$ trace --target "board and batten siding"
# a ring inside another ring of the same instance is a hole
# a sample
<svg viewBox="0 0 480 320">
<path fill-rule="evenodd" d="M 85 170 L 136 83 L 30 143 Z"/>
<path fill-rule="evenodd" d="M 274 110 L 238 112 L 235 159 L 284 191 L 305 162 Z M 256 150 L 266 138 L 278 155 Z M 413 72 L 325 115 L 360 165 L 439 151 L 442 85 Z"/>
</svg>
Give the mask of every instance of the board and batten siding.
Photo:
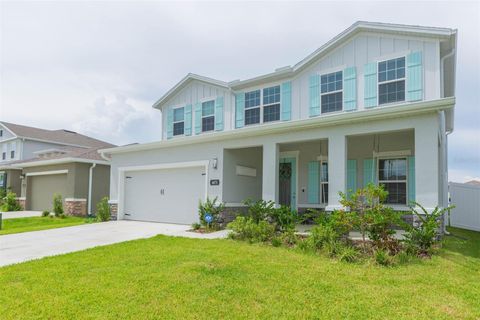
<svg viewBox="0 0 480 320">
<path fill-rule="evenodd" d="M 414 38 L 400 35 L 396 36 L 372 33 L 360 33 L 309 65 L 297 75 L 290 79 L 283 79 L 243 88 L 239 92 L 246 92 L 282 84 L 289 80 L 291 84 L 291 103 L 290 120 L 306 119 L 310 117 L 310 79 L 312 75 L 319 75 L 339 71 L 345 71 L 348 67 L 355 71 L 356 79 L 355 83 L 356 91 L 356 96 L 355 110 L 365 110 L 364 92 L 365 80 L 364 74 L 365 64 L 406 56 L 414 52 L 422 52 L 422 60 L 423 84 L 422 90 L 423 100 L 435 100 L 441 98 L 440 83 L 440 44 L 438 39 L 430 38 Z M 220 96 L 224 96 L 224 130 L 235 129 L 235 92 L 221 87 L 194 80 L 166 103 L 164 111 L 170 107 L 178 107 L 205 101 L 211 98 L 212 100 Z M 163 117 L 163 138 L 166 138 L 166 117 Z"/>
<path fill-rule="evenodd" d="M 184 107 L 191 104 L 193 106 L 198 102 L 203 102 L 216 99 L 223 96 L 223 107 L 224 111 L 223 130 L 231 130 L 234 119 L 232 104 L 234 104 L 234 97 L 231 92 L 227 89 L 195 80 L 193 80 L 184 88 L 164 104 L 162 122 L 163 123 L 162 130 L 162 138 L 167 139 L 167 116 L 166 116 L 168 108 Z M 194 129 L 195 125 L 195 117 L 192 116 L 192 135 L 195 135 Z"/>
</svg>

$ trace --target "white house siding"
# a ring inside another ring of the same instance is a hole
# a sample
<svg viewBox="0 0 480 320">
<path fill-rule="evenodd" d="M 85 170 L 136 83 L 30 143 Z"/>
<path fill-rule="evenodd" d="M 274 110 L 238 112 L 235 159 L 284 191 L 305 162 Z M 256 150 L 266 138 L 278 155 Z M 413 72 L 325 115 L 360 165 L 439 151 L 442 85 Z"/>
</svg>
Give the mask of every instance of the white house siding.
<svg viewBox="0 0 480 320">
<path fill-rule="evenodd" d="M 167 121 L 166 112 L 167 108 L 183 107 L 189 104 L 192 104 L 192 135 L 195 135 L 194 128 L 195 126 L 194 107 L 195 102 L 202 102 L 212 100 L 222 96 L 224 97 L 224 130 L 229 130 L 234 126 L 232 126 L 234 119 L 234 106 L 234 97 L 229 89 L 214 85 L 205 83 L 197 80 L 194 80 L 186 85 L 180 92 L 164 103 L 166 105 L 162 110 L 162 139 L 166 139 Z"/>
<path fill-rule="evenodd" d="M 300 130 L 267 135 L 260 135 L 253 138 L 232 139 L 212 142 L 198 143 L 191 137 L 185 139 L 192 139 L 191 145 L 158 148 L 152 150 L 113 154 L 111 166 L 111 178 L 110 199 L 119 201 L 119 218 L 122 218 L 121 205 L 122 199 L 118 199 L 119 181 L 123 183 L 118 175 L 119 169 L 124 167 L 209 160 L 210 164 L 208 172 L 208 179 L 220 179 L 220 186 L 214 186 L 208 185 L 207 192 L 210 197 L 217 197 L 223 200 L 223 148 L 237 148 L 257 146 L 263 146 L 262 187 L 262 197 L 266 200 L 278 200 L 276 196 L 278 188 L 277 178 L 278 172 L 278 167 L 273 160 L 278 157 L 278 144 L 320 139 L 328 139 L 330 191 L 329 206 L 340 206 L 337 191 L 345 191 L 346 147 L 346 136 L 378 133 L 391 131 L 411 129 L 415 130 L 416 182 L 416 200 L 428 208 L 432 208 L 438 205 L 439 194 L 438 131 L 438 117 L 436 113 L 431 113 L 419 116 L 398 118 L 384 120 L 378 120 L 360 123 L 320 127 L 307 130 Z M 215 158 L 219 159 L 217 169 L 213 169 L 211 161 Z"/>
<path fill-rule="evenodd" d="M 23 158 L 21 159 L 29 159 L 34 158 L 37 156 L 33 153 L 35 152 L 48 149 L 65 147 L 65 145 L 50 143 L 38 141 L 29 140 L 25 140 L 24 142 L 23 140 L 23 148 L 22 152 L 23 154 Z"/>
</svg>

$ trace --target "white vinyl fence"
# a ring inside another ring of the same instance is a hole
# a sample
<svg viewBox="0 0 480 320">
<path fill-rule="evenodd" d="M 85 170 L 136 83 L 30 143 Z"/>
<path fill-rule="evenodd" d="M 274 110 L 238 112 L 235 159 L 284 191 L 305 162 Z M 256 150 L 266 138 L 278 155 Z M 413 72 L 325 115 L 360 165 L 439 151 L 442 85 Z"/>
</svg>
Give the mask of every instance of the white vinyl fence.
<svg viewBox="0 0 480 320">
<path fill-rule="evenodd" d="M 480 231 L 480 186 L 460 183 L 455 183 L 449 182 L 449 189 L 451 204 L 455 206 L 455 208 L 451 210 L 450 220 L 451 226 L 472 230 Z"/>
</svg>

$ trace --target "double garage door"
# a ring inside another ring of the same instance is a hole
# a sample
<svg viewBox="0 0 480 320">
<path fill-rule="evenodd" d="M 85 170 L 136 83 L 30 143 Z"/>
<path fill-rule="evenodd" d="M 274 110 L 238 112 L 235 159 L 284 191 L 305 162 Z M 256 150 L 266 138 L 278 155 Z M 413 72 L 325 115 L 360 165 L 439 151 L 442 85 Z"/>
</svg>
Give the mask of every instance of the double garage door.
<svg viewBox="0 0 480 320">
<path fill-rule="evenodd" d="M 27 208 L 30 210 L 40 211 L 47 210 L 52 210 L 53 194 L 58 193 L 65 197 L 65 193 L 67 188 L 67 173 L 63 174 L 54 174 L 33 176 L 29 176 L 27 183 L 28 187 L 27 202 L 28 200 Z"/>
<path fill-rule="evenodd" d="M 182 224 L 191 224 L 198 221 L 198 203 L 205 200 L 206 184 L 205 167 L 192 167 L 169 169 L 130 171 L 125 171 L 124 206 L 124 219 L 131 220 L 149 221 Z"/>
</svg>

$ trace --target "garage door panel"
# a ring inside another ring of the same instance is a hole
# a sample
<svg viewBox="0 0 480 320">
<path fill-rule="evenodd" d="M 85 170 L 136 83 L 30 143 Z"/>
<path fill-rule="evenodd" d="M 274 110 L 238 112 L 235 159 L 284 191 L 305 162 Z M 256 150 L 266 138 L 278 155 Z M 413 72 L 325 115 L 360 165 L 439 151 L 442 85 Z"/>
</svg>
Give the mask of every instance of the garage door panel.
<svg viewBox="0 0 480 320">
<path fill-rule="evenodd" d="M 64 199 L 65 197 L 67 186 L 67 174 L 55 174 L 53 175 L 48 175 L 32 176 L 28 177 L 28 183 L 30 192 L 27 198 L 29 202 L 29 209 L 37 211 L 52 210 L 53 195 L 57 193 L 61 194 Z"/>
<path fill-rule="evenodd" d="M 125 219 L 151 221 L 185 224 L 189 224 L 198 221 L 197 207 L 200 200 L 204 201 L 205 193 L 205 167 L 190 167 L 188 168 L 167 169 L 127 172 L 125 182 L 124 207 Z"/>
</svg>

